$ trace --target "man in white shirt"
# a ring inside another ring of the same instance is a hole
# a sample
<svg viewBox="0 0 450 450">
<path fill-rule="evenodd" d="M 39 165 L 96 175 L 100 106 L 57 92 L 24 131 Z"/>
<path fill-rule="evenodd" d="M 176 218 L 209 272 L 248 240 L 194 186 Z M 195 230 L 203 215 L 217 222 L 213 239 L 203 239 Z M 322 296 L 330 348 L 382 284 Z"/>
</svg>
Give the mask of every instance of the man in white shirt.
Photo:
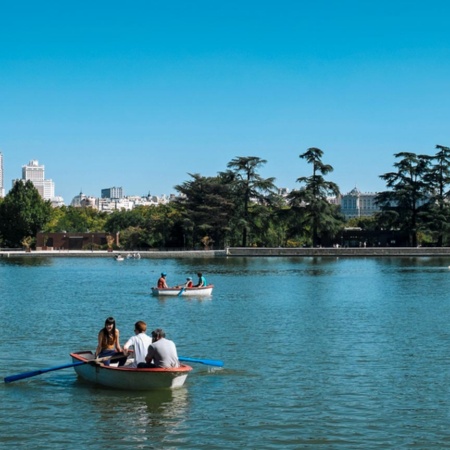
<svg viewBox="0 0 450 450">
<path fill-rule="evenodd" d="M 133 347 L 134 351 L 134 363 L 128 367 L 136 368 L 139 363 L 144 363 L 148 351 L 148 347 L 152 344 L 152 339 L 146 333 L 147 327 L 146 323 L 142 321 L 135 322 L 135 336 L 133 336 L 127 341 L 123 347 L 124 354 L 127 354 L 130 347 Z"/>
</svg>

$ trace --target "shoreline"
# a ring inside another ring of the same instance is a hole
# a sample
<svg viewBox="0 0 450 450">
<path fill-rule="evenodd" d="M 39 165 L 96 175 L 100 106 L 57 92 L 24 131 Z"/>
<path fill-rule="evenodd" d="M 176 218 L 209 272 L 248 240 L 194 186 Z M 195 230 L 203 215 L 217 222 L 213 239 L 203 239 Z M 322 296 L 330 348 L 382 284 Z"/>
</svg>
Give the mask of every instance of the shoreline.
<svg viewBox="0 0 450 450">
<path fill-rule="evenodd" d="M 230 247 L 223 250 L 148 251 L 130 252 L 125 251 L 87 250 L 34 250 L 30 251 L 20 250 L 6 250 L 0 251 L 0 258 L 29 257 L 96 257 L 113 258 L 120 254 L 126 258 L 127 254 L 139 253 L 141 259 L 189 258 L 256 257 L 425 257 L 450 256 L 450 247 L 382 247 L 360 248 L 258 248 Z"/>
</svg>

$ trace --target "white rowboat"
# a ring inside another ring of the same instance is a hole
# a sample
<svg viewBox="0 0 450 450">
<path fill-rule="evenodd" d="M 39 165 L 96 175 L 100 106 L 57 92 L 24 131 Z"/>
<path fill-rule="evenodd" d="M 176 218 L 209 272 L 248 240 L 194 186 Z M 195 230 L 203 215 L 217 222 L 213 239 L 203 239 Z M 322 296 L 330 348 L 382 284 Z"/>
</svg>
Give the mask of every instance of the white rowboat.
<svg viewBox="0 0 450 450">
<path fill-rule="evenodd" d="M 73 367 L 79 377 L 87 381 L 107 387 L 125 390 L 151 390 L 165 388 L 173 389 L 182 387 L 192 367 L 182 364 L 177 368 L 147 368 L 143 369 L 133 368 L 127 365 L 120 367 L 115 367 L 113 363 L 109 366 L 89 361 L 94 360 L 94 354 L 90 351 L 84 351 L 80 352 L 75 352 L 70 354 L 73 362 L 85 362 L 85 364 L 80 364 Z"/>
<path fill-rule="evenodd" d="M 179 288 L 161 288 L 151 287 L 152 294 L 156 296 L 211 296 L 214 285 L 208 285 L 203 287 L 197 287 L 187 288 L 183 287 Z"/>
</svg>

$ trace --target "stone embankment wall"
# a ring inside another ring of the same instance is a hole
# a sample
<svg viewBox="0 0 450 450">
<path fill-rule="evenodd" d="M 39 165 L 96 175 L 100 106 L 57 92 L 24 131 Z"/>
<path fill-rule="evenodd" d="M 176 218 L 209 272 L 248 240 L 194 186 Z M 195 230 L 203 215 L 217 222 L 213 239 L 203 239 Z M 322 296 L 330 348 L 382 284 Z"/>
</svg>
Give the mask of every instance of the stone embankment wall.
<svg viewBox="0 0 450 450">
<path fill-rule="evenodd" d="M 20 250 L 9 250 L 7 251 L 0 251 L 0 257 L 10 258 L 22 256 L 31 257 L 97 257 L 114 258 L 118 255 L 122 255 L 125 259 L 129 253 L 131 258 L 132 258 L 134 254 L 138 253 L 141 259 L 148 258 L 160 259 L 169 258 L 207 258 L 222 257 L 226 256 L 226 250 L 208 251 L 141 251 L 137 252 L 117 251 L 110 252 L 108 251 L 72 250 L 34 250 L 30 251 Z"/>
<path fill-rule="evenodd" d="M 437 248 L 433 247 L 420 247 L 416 248 L 406 247 L 401 248 L 395 247 L 348 248 L 259 248 L 229 247 L 224 250 L 198 251 L 142 251 L 138 252 L 141 258 L 151 258 L 155 259 L 174 258 L 205 258 L 228 257 L 371 257 L 394 256 L 400 257 L 439 256 L 450 256 L 450 247 Z M 37 251 L 10 250 L 6 251 L 0 251 L 0 257 L 8 258 L 21 256 L 34 257 L 108 257 L 112 258 L 120 254 L 126 258 L 129 252 L 132 256 L 135 252 L 118 251 L 110 252 L 106 251 L 44 250 Z"/>
<path fill-rule="evenodd" d="M 450 247 L 444 247 L 440 248 L 434 247 L 419 247 L 415 248 L 409 247 L 382 247 L 360 248 L 266 248 L 239 248 L 235 247 L 226 249 L 227 256 L 253 257 L 262 256 L 266 257 L 271 256 L 290 256 L 313 257 L 366 257 L 375 256 L 377 257 L 384 256 L 450 256 Z"/>
</svg>

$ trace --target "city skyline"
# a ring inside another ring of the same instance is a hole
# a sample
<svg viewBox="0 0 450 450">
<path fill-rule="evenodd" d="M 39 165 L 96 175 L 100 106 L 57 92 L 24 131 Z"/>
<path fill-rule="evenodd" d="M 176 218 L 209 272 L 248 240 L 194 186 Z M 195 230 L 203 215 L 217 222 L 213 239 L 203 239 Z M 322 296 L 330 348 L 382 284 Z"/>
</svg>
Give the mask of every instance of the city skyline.
<svg viewBox="0 0 450 450">
<path fill-rule="evenodd" d="M 38 160 L 31 160 L 22 166 L 22 177 L 11 180 L 11 187 L 14 182 L 22 180 L 23 181 L 30 180 L 35 184 L 41 196 L 48 200 L 53 198 L 54 200 L 62 196 L 58 194 L 57 189 L 53 180 L 44 178 L 45 168 L 45 164 L 40 164 Z M 75 197 L 77 197 L 81 194 L 88 197 L 103 198 L 112 198 L 131 197 L 140 196 L 145 197 L 149 194 L 128 193 L 124 194 L 125 190 L 123 186 L 111 186 L 109 187 L 103 187 L 99 189 L 99 193 L 89 193 L 82 190 L 82 189 L 68 198 L 63 198 L 64 204 L 69 205 Z M 355 185 L 350 191 L 341 191 L 340 194 L 343 195 L 349 194 L 357 189 L 362 193 L 374 193 L 378 191 L 368 191 Z M 3 156 L 0 151 L 0 181 L 3 172 L 2 170 Z M 105 195 L 108 191 L 115 192 L 120 192 L 119 196 L 109 196 Z M 284 186 L 277 186 L 280 190 L 289 192 L 291 189 Z M 159 194 L 150 194 L 153 196 L 163 196 L 167 197 L 172 193 L 163 193 Z M 42 185 L 47 185 L 48 183 L 52 184 L 50 188 L 41 186 Z M 49 196 L 48 192 L 54 193 L 54 196 Z M 5 196 L 9 190 L 10 189 L 5 189 Z"/>
<path fill-rule="evenodd" d="M 228 162 L 239 156 L 256 156 L 268 161 L 259 173 L 264 177 L 276 177 L 275 185 L 292 190 L 301 187 L 295 180 L 310 173 L 310 166 L 298 156 L 312 146 L 324 150 L 323 161 L 335 168 L 326 178 L 337 183 L 344 194 L 355 187 L 367 193 L 386 189 L 379 175 L 392 171 L 395 152 L 434 153 L 435 145 L 450 145 L 448 129 L 450 114 L 446 106 L 450 91 L 450 40 L 446 20 L 450 7 L 445 1 L 380 1 L 375 4 L 349 0 L 338 3 L 328 0 L 313 4 L 286 2 L 237 2 L 214 4 L 200 0 L 195 6 L 176 0 L 167 5 L 136 1 L 132 6 L 102 1 L 74 9 L 51 1 L 43 5 L 28 1 L 5 5 L 0 35 L 7 44 L 0 51 L 2 108 L 0 112 L 0 150 L 3 154 L 5 191 L 10 189 L 11 180 L 19 178 L 21 167 L 32 159 L 40 160 L 67 205 L 78 192 L 98 196 L 103 188 L 122 185 L 125 195 L 175 194 L 174 186 L 190 179 L 188 173 L 212 176 L 227 169 Z"/>
</svg>

